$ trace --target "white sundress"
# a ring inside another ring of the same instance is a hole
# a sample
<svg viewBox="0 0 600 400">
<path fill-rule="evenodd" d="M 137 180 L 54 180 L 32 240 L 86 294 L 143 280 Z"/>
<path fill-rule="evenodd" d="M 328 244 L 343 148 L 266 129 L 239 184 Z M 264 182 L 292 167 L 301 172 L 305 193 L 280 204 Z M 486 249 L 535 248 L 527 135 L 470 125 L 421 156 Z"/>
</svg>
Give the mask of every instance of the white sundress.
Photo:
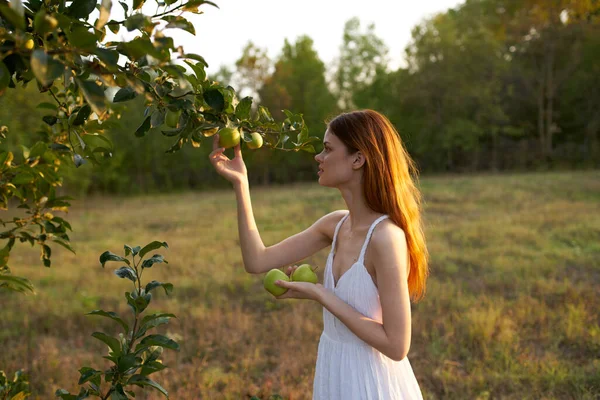
<svg viewBox="0 0 600 400">
<path fill-rule="evenodd" d="M 324 328 L 319 343 L 313 389 L 313 400 L 385 400 L 422 399 L 422 395 L 408 358 L 398 361 L 394 361 L 360 339 L 352 332 L 336 317 L 323 307 Z M 367 246 L 375 226 L 388 216 L 384 215 L 373 222 L 367 234 L 358 259 L 339 279 L 335 288 L 332 268 L 338 230 L 349 214 L 346 214 L 336 226 L 331 250 L 328 257 L 324 274 L 324 286 L 362 314 L 382 323 L 382 311 L 378 291 L 364 265 L 364 258 Z"/>
</svg>

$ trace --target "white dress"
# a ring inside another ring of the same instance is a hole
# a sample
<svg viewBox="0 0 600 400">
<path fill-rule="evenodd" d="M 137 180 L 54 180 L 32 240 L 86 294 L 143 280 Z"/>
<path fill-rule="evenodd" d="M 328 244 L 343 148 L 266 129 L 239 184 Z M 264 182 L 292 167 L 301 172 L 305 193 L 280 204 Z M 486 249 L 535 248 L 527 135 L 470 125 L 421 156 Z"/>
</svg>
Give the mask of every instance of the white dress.
<svg viewBox="0 0 600 400">
<path fill-rule="evenodd" d="M 313 390 L 313 400 L 385 400 L 422 399 L 422 395 L 408 358 L 398 361 L 394 361 L 363 341 L 354 334 L 337 318 L 323 307 L 324 328 L 319 342 Z M 382 322 L 382 311 L 377 289 L 364 265 L 364 257 L 369 240 L 376 225 L 389 216 L 385 215 L 373 222 L 367 234 L 358 259 L 339 279 L 335 288 L 332 268 L 337 236 L 340 227 L 349 214 L 346 214 L 336 226 L 331 251 L 328 257 L 324 274 L 324 286 L 362 314 L 372 319 Z"/>
</svg>

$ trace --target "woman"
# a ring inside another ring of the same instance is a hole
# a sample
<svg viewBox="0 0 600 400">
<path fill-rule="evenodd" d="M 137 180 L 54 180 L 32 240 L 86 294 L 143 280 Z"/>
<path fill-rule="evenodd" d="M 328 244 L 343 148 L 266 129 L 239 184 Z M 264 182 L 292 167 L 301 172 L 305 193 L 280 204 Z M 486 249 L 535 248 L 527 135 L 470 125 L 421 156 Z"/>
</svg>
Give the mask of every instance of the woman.
<svg viewBox="0 0 600 400">
<path fill-rule="evenodd" d="M 272 246 L 265 247 L 256 226 L 251 206 L 247 173 L 239 145 L 234 149 L 235 157 L 231 160 L 224 155 L 216 137 L 210 159 L 218 173 L 233 183 L 237 198 L 239 235 L 246 272 L 257 274 L 298 262 L 331 244 L 324 275 L 324 284 L 277 281 L 278 285 L 289 289 L 280 299 L 295 298 L 315 300 L 323 305 L 324 329 L 319 342 L 312 399 L 324 400 L 375 399 L 421 399 L 422 395 L 407 356 L 411 340 L 411 316 L 410 299 L 417 300 L 423 296 L 428 272 L 428 255 L 421 223 L 420 194 L 411 176 L 416 174 L 416 169 L 397 132 L 387 118 L 371 109 L 340 114 L 329 123 L 324 138 L 324 150 L 314 157 L 319 165 L 319 184 L 340 190 L 348 210 L 338 210 L 323 216 L 307 229 Z"/>
</svg>

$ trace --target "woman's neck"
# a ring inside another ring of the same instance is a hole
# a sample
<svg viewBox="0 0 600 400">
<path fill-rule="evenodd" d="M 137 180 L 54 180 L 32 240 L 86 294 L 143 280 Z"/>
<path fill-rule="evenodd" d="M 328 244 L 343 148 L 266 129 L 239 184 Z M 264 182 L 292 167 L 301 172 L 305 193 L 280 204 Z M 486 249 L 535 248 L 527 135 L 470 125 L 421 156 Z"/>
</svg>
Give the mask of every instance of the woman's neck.
<svg viewBox="0 0 600 400">
<path fill-rule="evenodd" d="M 349 225 L 350 231 L 361 231 L 368 228 L 376 218 L 383 214 L 374 211 L 366 204 L 366 200 L 363 193 L 361 185 L 355 185 L 353 186 L 349 186 L 339 189 L 349 211 Z"/>
</svg>

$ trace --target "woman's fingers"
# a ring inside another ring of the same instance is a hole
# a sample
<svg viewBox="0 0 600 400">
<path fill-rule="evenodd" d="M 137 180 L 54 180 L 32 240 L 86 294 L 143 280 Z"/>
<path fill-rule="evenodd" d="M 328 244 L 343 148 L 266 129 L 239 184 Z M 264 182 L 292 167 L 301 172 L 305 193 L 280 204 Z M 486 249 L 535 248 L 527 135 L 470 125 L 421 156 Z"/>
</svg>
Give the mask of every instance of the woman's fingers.
<svg viewBox="0 0 600 400">
<path fill-rule="evenodd" d="M 289 266 L 287 269 L 287 275 L 290 276 L 294 273 L 293 272 L 299 267 L 296 265 L 292 266 Z"/>
<path fill-rule="evenodd" d="M 218 142 L 218 134 L 217 134 L 212 137 L 214 137 L 213 142 L 213 150 L 210 154 L 209 157 L 211 161 L 216 159 L 223 154 L 225 148 L 219 147 Z M 222 156 L 226 159 L 228 157 Z"/>
<path fill-rule="evenodd" d="M 243 158 L 242 156 L 241 147 L 241 143 L 234 147 L 234 153 L 235 157 Z"/>
</svg>

